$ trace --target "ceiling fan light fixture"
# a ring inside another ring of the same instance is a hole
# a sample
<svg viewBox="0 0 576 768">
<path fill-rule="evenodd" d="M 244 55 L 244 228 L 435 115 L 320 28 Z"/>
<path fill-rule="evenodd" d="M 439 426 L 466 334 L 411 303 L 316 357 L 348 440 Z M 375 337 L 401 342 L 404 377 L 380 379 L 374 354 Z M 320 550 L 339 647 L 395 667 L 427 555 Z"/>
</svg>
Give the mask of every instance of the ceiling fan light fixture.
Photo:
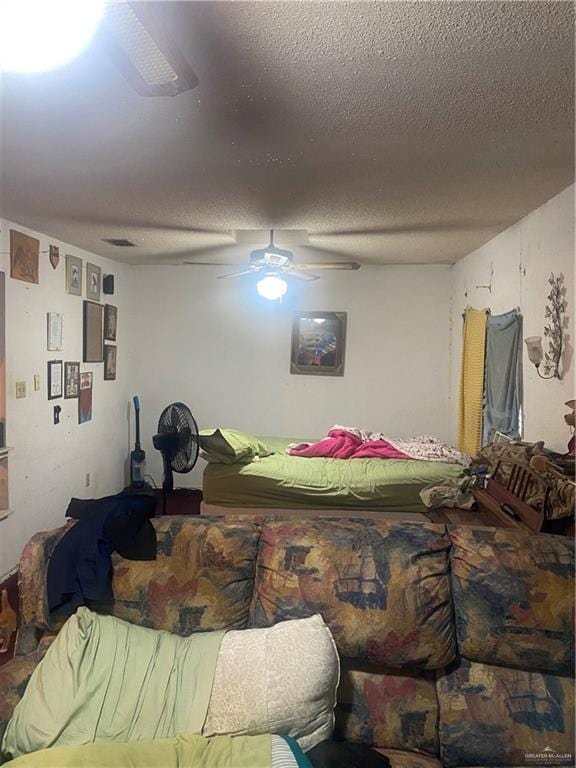
<svg viewBox="0 0 576 768">
<path fill-rule="evenodd" d="M 104 0 L 58 0 L 51 2 L 44 0 L 1 0 L 0 5 L 0 71 L 25 72 L 42 72 L 56 69 L 70 62 L 86 48 L 92 39 L 103 17 L 105 8 Z"/>
<path fill-rule="evenodd" d="M 265 277 L 258 281 L 257 286 L 257 291 L 260 296 L 270 301 L 279 300 L 287 293 L 287 282 L 274 273 L 268 273 Z"/>
<path fill-rule="evenodd" d="M 198 79 L 183 55 L 150 7 L 150 3 L 124 1 L 109 3 L 106 14 L 107 40 L 109 51 L 123 75 L 137 92 L 145 96 L 173 96 L 193 88 L 198 84 Z"/>
</svg>

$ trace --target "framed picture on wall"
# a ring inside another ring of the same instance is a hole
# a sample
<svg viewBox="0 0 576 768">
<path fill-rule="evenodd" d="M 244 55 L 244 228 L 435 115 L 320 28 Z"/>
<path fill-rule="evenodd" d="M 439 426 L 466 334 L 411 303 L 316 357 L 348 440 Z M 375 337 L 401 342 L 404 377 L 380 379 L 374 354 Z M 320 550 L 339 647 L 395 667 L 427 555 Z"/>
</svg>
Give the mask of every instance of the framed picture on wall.
<svg viewBox="0 0 576 768">
<path fill-rule="evenodd" d="M 86 296 L 89 300 L 96 301 L 100 301 L 101 289 L 101 268 L 91 263 L 87 263 L 86 268 Z"/>
<path fill-rule="evenodd" d="M 343 376 L 344 372 L 345 343 L 346 339 L 346 312 L 295 312 L 293 316 L 290 372 L 293 374 L 308 375 Z"/>
<path fill-rule="evenodd" d="M 116 345 L 105 345 L 104 350 L 104 380 L 116 380 L 117 353 L 117 349 Z"/>
<path fill-rule="evenodd" d="M 82 276 L 83 264 L 82 259 L 70 255 L 66 255 L 66 290 L 68 294 L 82 296 Z"/>
<path fill-rule="evenodd" d="M 80 388 L 78 402 L 78 420 L 80 424 L 88 422 L 92 419 L 92 402 L 93 380 L 93 374 L 90 372 L 82 372 L 80 375 Z"/>
<path fill-rule="evenodd" d="M 11 265 L 10 276 L 15 279 L 35 284 L 39 284 L 39 250 L 40 244 L 38 239 L 29 236 L 16 230 L 10 230 L 10 263 Z"/>
<path fill-rule="evenodd" d="M 83 305 L 83 362 L 103 362 L 104 358 L 103 331 L 103 324 L 104 308 L 102 304 L 84 300 Z"/>
<path fill-rule="evenodd" d="M 48 351 L 61 351 L 63 344 L 63 315 L 58 313 L 49 312 L 47 315 L 47 347 Z"/>
<path fill-rule="evenodd" d="M 49 400 L 61 398 L 63 393 L 63 365 L 62 360 L 53 360 L 48 362 L 47 382 L 48 384 L 48 398 Z"/>
<path fill-rule="evenodd" d="M 64 367 L 64 398 L 69 399 L 78 398 L 80 386 L 80 362 L 65 362 Z"/>
<path fill-rule="evenodd" d="M 117 307 L 107 304 L 105 305 L 104 320 L 104 337 L 105 341 L 116 341 L 117 335 Z"/>
</svg>

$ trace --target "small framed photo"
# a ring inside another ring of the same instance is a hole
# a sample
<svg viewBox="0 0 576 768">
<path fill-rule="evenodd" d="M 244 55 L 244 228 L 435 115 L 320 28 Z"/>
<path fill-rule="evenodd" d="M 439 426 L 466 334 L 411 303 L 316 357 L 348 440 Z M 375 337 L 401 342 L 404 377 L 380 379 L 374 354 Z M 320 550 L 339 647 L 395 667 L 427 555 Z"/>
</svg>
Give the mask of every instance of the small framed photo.
<svg viewBox="0 0 576 768">
<path fill-rule="evenodd" d="M 83 266 L 82 259 L 70 255 L 66 255 L 66 290 L 68 294 L 82 296 L 82 272 Z"/>
<path fill-rule="evenodd" d="M 101 291 L 101 268 L 91 263 L 87 263 L 86 268 L 86 295 L 87 299 L 97 302 L 100 301 Z"/>
<path fill-rule="evenodd" d="M 103 362 L 104 358 L 103 331 L 103 327 L 104 305 L 86 300 L 83 303 L 83 362 Z"/>
<path fill-rule="evenodd" d="M 117 341 L 117 307 L 107 304 L 105 305 L 104 320 L 104 341 Z"/>
<path fill-rule="evenodd" d="M 47 347 L 48 351 L 61 351 L 63 347 L 63 315 L 58 313 L 49 312 L 47 315 Z"/>
<path fill-rule="evenodd" d="M 93 376 L 92 372 L 82 372 L 80 375 L 80 389 L 78 401 L 78 420 L 80 424 L 88 422 L 92 419 L 93 409 L 92 398 Z"/>
<path fill-rule="evenodd" d="M 71 399 L 79 397 L 80 381 L 80 362 L 65 362 L 64 367 L 64 399 Z"/>
<path fill-rule="evenodd" d="M 345 343 L 346 339 L 346 312 L 319 312 L 296 312 L 293 317 L 291 359 L 290 370 L 291 374 L 312 375 L 344 376 Z"/>
<path fill-rule="evenodd" d="M 61 398 L 63 393 L 63 365 L 62 360 L 53 360 L 48 362 L 48 373 L 47 377 L 48 385 L 48 399 L 51 400 Z"/>
<path fill-rule="evenodd" d="M 117 349 L 116 345 L 105 345 L 104 350 L 104 380 L 116 380 L 117 356 Z"/>
<path fill-rule="evenodd" d="M 35 284 L 39 284 L 39 252 L 40 244 L 38 239 L 29 236 L 16 230 L 10 230 L 10 263 L 11 265 L 10 276 L 15 279 Z"/>
</svg>

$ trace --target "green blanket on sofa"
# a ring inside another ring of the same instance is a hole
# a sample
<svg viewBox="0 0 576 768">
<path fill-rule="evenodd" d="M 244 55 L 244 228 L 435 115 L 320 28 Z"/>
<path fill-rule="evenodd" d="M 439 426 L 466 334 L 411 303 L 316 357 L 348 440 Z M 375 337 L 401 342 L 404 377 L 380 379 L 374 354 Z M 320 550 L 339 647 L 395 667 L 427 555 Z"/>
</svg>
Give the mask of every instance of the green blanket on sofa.
<svg viewBox="0 0 576 768">
<path fill-rule="evenodd" d="M 87 744 L 97 741 L 123 742 L 171 738 L 180 734 L 201 734 L 209 703 L 217 658 L 224 631 L 196 634 L 186 637 L 136 626 L 110 616 L 100 616 L 83 607 L 67 621 L 42 661 L 35 670 L 6 730 L 1 751 L 15 757 L 49 747 Z"/>
<path fill-rule="evenodd" d="M 112 742 L 101 742 L 79 746 L 54 747 L 23 756 L 9 763 L 11 768 L 54 768 L 121 768 L 185 768 L 271 768 L 271 739 L 269 735 L 253 736 L 219 736 L 211 738 L 195 735 L 166 739 L 151 740 L 128 743 Z"/>
</svg>

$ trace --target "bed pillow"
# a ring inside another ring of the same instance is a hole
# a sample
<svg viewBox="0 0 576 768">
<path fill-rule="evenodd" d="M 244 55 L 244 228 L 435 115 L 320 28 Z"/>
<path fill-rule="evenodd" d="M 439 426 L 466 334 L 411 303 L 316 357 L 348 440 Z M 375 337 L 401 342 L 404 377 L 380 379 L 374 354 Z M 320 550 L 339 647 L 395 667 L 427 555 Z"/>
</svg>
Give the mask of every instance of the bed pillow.
<svg viewBox="0 0 576 768">
<path fill-rule="evenodd" d="M 272 450 L 258 438 L 240 431 L 229 429 L 217 429 L 213 430 L 203 430 L 200 434 L 200 447 L 202 457 L 210 463 L 232 464 L 237 463 L 248 463 L 257 458 L 265 457 L 271 454 Z"/>
<path fill-rule="evenodd" d="M 295 738 L 304 752 L 332 736 L 334 721 L 334 710 L 339 679 L 339 658 L 332 635 L 319 614 L 309 618 L 285 621 L 268 628 L 228 632 L 221 643 L 203 735 L 210 736 L 221 734 L 240 735 L 256 735 L 269 732 Z"/>
</svg>

